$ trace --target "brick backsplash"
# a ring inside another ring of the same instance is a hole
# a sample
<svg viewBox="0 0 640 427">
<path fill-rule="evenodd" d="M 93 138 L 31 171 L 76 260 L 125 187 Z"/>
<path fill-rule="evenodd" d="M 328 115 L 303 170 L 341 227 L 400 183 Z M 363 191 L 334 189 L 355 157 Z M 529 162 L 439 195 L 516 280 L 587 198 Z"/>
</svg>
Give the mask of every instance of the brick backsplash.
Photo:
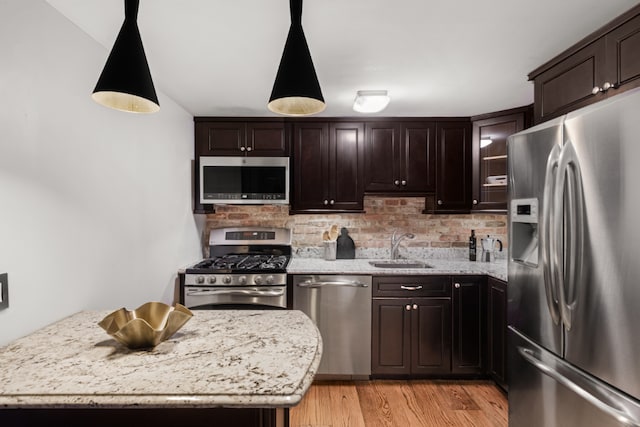
<svg viewBox="0 0 640 427">
<path fill-rule="evenodd" d="M 357 248 L 387 248 L 393 231 L 414 233 L 415 239 L 408 241 L 403 241 L 403 245 L 408 247 L 439 248 L 467 248 L 470 229 L 475 229 L 478 239 L 488 234 L 502 240 L 506 248 L 507 240 L 507 216 L 503 214 L 431 215 L 422 213 L 424 206 L 424 199 L 419 197 L 387 198 L 368 196 L 364 199 L 365 213 L 289 215 L 289 206 L 283 205 L 216 205 L 216 213 L 208 214 L 206 219 L 205 236 L 209 235 L 208 231 L 212 228 L 240 226 L 266 226 L 291 228 L 293 232 L 293 248 L 321 247 L 322 243 L 322 233 L 335 223 L 339 228 L 346 227 Z M 203 245 L 207 245 L 205 237 Z"/>
</svg>

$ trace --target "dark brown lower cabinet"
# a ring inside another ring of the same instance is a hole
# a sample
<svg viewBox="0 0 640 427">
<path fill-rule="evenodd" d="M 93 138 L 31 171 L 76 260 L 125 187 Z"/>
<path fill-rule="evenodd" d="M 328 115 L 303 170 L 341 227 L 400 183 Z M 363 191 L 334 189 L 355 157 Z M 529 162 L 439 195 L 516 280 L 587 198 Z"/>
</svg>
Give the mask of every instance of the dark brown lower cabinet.
<svg viewBox="0 0 640 427">
<path fill-rule="evenodd" d="M 506 365 L 506 283 L 481 275 L 465 275 L 443 276 L 432 275 L 428 276 L 374 276 L 372 282 L 372 376 L 380 378 L 399 377 L 411 377 L 474 378 L 490 376 L 504 388 Z"/>
<path fill-rule="evenodd" d="M 507 390 L 507 371 L 506 360 L 507 344 L 506 340 L 507 332 L 507 284 L 502 281 L 489 277 L 488 284 L 487 317 L 488 342 L 487 372 L 494 381 L 505 390 Z"/>
<path fill-rule="evenodd" d="M 485 278 L 481 276 L 454 276 L 452 297 L 453 305 L 453 334 L 452 373 L 464 375 L 482 375 L 484 371 L 486 332 L 486 303 Z"/>
<path fill-rule="evenodd" d="M 415 375 L 429 375 L 448 374 L 451 370 L 451 335 L 450 330 L 451 298 L 374 298 L 372 308 L 373 335 L 372 340 L 372 376 Z"/>
<path fill-rule="evenodd" d="M 412 300 L 411 313 L 411 374 L 430 375 L 449 373 L 451 369 L 451 333 L 450 329 L 451 309 L 451 298 L 416 298 Z"/>
</svg>

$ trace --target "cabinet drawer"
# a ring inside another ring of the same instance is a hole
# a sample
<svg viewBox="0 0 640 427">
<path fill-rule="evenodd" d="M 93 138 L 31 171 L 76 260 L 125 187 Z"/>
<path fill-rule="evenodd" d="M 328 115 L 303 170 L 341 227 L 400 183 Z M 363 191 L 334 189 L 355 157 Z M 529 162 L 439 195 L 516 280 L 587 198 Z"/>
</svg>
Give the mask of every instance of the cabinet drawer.
<svg viewBox="0 0 640 427">
<path fill-rule="evenodd" d="M 451 282 L 449 276 L 429 276 L 409 275 L 407 276 L 377 276 L 373 277 L 373 296 L 377 296 L 416 297 L 420 296 L 437 297 L 446 297 L 451 295 Z"/>
</svg>

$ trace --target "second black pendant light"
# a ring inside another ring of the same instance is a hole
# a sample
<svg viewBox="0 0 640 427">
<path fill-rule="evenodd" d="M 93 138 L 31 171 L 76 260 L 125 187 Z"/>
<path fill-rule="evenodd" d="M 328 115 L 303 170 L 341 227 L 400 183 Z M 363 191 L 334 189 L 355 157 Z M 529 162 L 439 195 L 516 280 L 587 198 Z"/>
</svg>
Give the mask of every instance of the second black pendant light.
<svg viewBox="0 0 640 427">
<path fill-rule="evenodd" d="M 319 113 L 325 109 L 325 104 L 302 26 L 302 0 L 290 0 L 291 24 L 281 60 L 268 105 L 270 111 L 280 114 L 294 116 L 304 116 Z"/>
</svg>

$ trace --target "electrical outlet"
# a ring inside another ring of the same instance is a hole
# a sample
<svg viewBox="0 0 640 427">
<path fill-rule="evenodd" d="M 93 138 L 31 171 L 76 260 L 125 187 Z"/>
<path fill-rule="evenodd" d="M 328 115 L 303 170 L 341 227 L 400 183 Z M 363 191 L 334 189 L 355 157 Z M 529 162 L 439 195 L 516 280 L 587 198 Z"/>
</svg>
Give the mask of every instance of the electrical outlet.
<svg viewBox="0 0 640 427">
<path fill-rule="evenodd" d="M 9 303 L 8 286 L 8 273 L 0 274 L 0 310 L 3 309 L 8 308 Z"/>
</svg>

